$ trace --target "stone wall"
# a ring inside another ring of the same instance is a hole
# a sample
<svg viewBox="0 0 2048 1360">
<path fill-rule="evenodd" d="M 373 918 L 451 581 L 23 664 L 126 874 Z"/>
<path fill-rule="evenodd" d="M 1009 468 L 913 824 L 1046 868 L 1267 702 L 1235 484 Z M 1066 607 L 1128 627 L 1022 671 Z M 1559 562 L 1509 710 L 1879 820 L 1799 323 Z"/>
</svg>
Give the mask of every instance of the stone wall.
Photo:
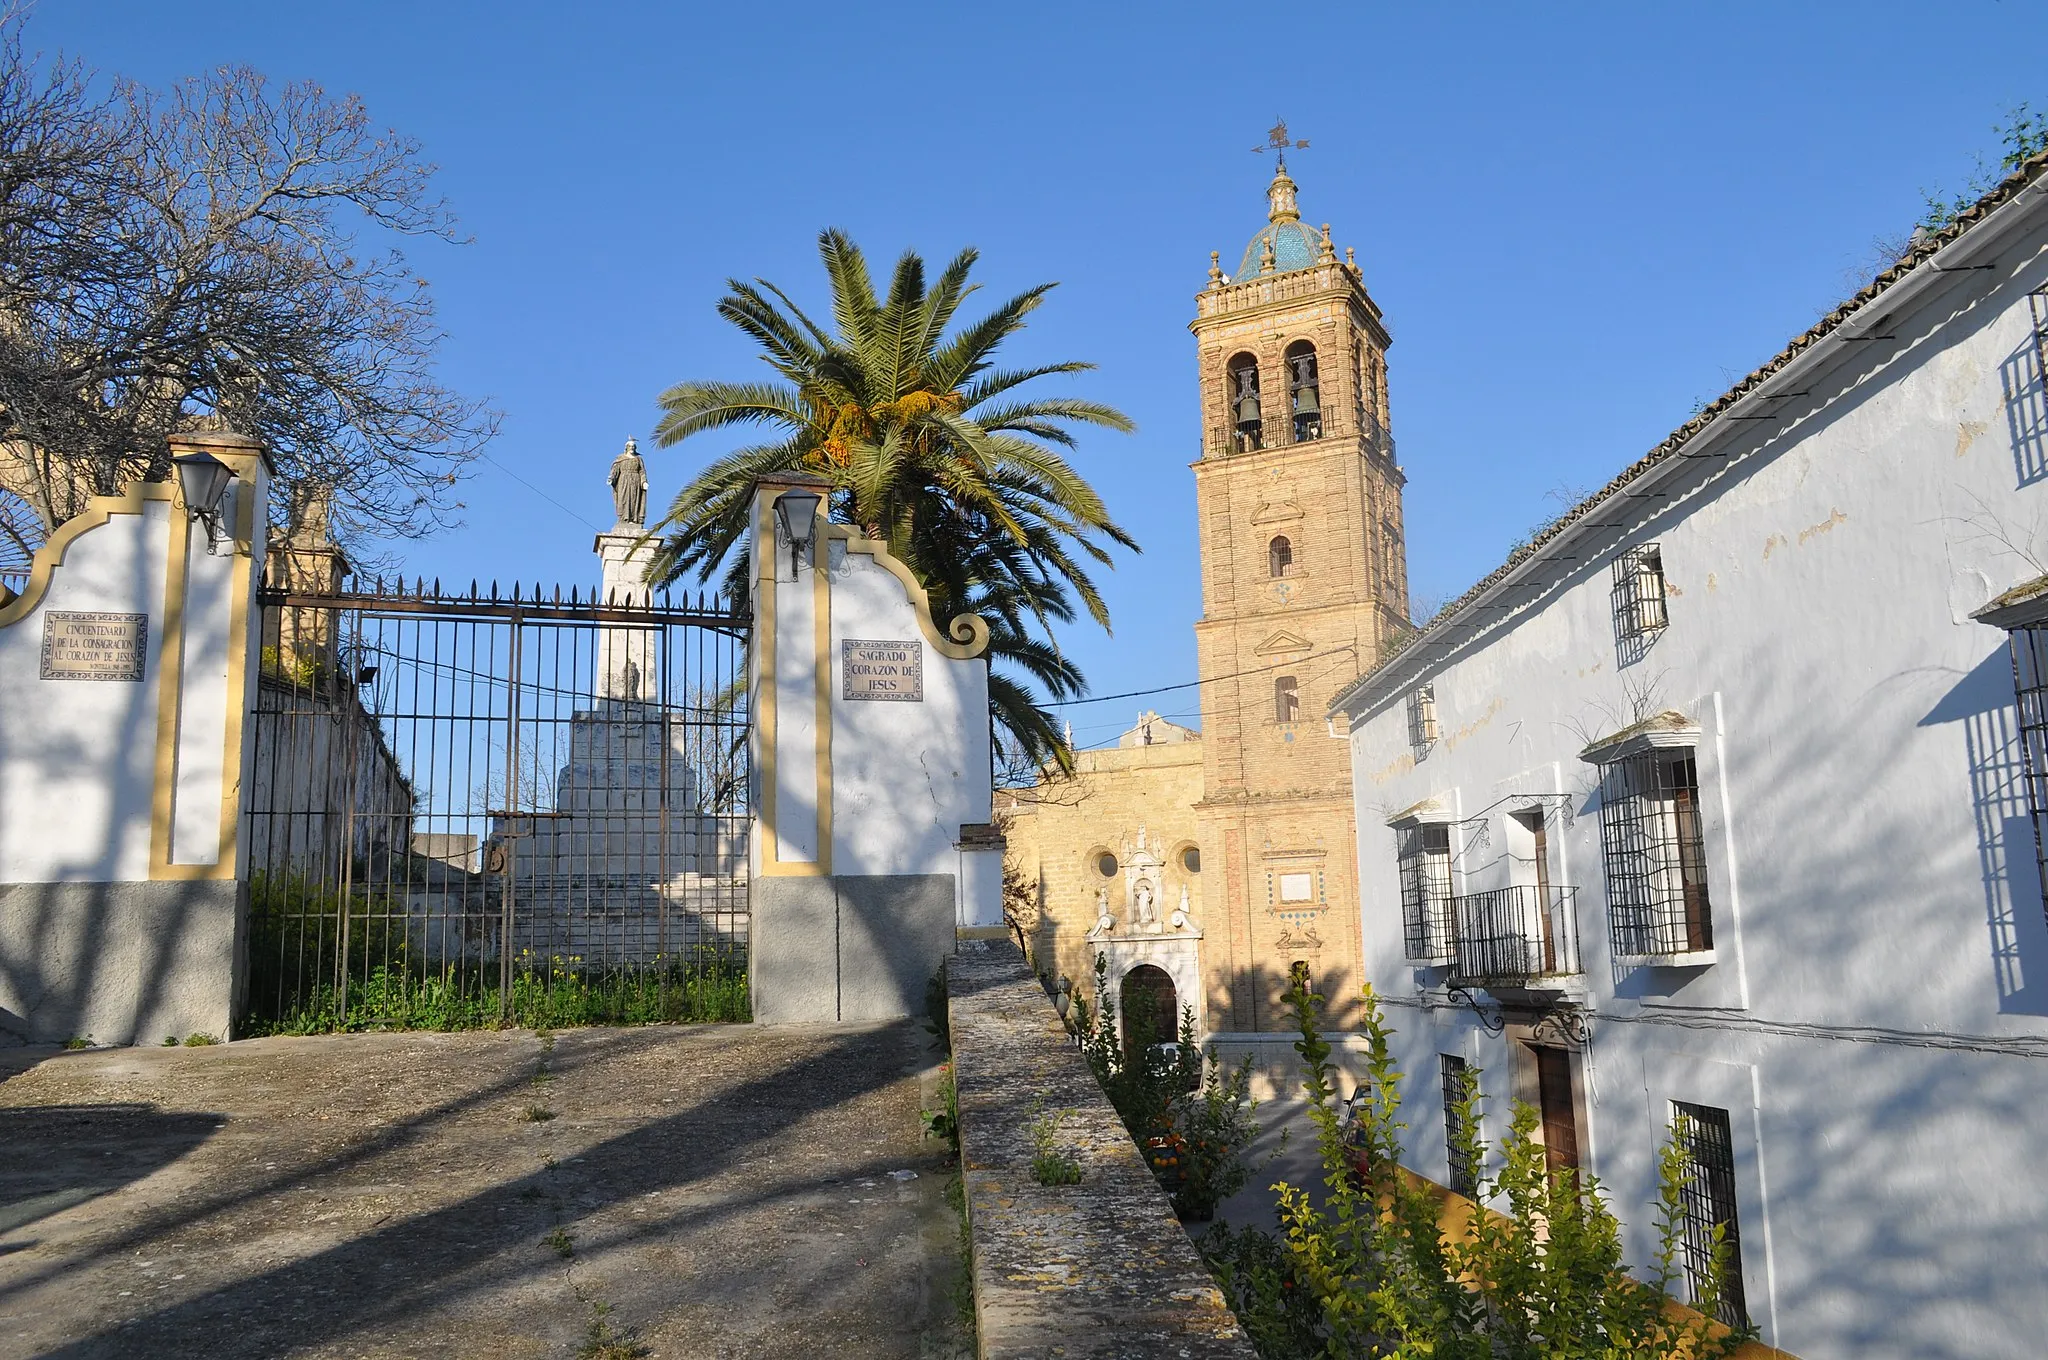
<svg viewBox="0 0 2048 1360">
<path fill-rule="evenodd" d="M 1007 941 L 963 941 L 948 963 L 950 1031 L 959 1102 L 962 1173 L 970 1224 L 977 1324 L 983 1360 L 1031 1357 L 1220 1357 L 1255 1360 L 1255 1353 L 1209 1276 L 1201 1258 L 1015 946 Z M 1080 1161 L 1084 1178 L 1077 1186 L 1041 1187 L 1031 1177 L 1031 1125 L 1042 1113 L 1063 1113 L 1059 1144 Z"/>
</svg>

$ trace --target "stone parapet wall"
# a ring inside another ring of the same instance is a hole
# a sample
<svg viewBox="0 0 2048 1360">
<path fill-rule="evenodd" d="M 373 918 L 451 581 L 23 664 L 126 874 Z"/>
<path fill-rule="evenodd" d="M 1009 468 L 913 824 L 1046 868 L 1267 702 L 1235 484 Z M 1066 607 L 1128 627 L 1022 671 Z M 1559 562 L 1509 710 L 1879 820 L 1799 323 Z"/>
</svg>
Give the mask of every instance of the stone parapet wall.
<svg viewBox="0 0 2048 1360">
<path fill-rule="evenodd" d="M 977 1325 L 983 1360 L 1031 1357 L 1220 1357 L 1255 1360 L 1255 1352 L 1213 1283 L 1198 1253 L 1015 945 L 1007 941 L 963 940 L 947 965 L 952 1053 L 958 1093 L 963 1184 L 970 1221 Z M 1031 1126 L 1043 1113 L 1063 1113 L 1058 1145 L 1080 1162 L 1084 1178 L 1077 1186 L 1042 1187 L 1033 1180 Z"/>
</svg>

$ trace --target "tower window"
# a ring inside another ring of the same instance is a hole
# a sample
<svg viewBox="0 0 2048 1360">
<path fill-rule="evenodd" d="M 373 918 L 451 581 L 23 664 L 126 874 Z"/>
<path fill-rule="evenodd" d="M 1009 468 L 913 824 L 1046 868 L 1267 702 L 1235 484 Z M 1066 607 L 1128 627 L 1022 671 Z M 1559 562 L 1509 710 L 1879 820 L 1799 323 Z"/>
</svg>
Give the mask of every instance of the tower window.
<svg viewBox="0 0 2048 1360">
<path fill-rule="evenodd" d="M 1319 439 L 1323 436 L 1317 359 L 1313 346 L 1304 340 L 1289 346 L 1285 355 L 1288 374 L 1293 440 L 1299 442 Z"/>
<path fill-rule="evenodd" d="M 1300 706 L 1297 678 L 1283 675 L 1275 680 L 1275 721 L 1283 724 L 1298 721 Z"/>
<path fill-rule="evenodd" d="M 1230 385 L 1230 418 L 1238 451 L 1252 451 L 1264 447 L 1260 381 L 1257 362 L 1250 354 L 1240 353 L 1229 362 Z"/>
<path fill-rule="evenodd" d="M 1291 542 L 1286 536 L 1276 536 L 1269 545 L 1269 575 L 1276 578 L 1291 575 L 1294 561 L 1294 555 Z"/>
</svg>

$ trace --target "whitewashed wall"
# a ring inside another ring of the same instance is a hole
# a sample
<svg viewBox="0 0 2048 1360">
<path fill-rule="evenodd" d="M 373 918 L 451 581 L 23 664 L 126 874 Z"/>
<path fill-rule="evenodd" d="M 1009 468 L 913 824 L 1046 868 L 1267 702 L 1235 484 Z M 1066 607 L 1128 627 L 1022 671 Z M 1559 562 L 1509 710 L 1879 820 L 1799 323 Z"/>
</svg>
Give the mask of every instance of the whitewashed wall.
<svg viewBox="0 0 2048 1360">
<path fill-rule="evenodd" d="M 774 513 L 774 500 L 799 482 L 777 482 L 757 489 L 752 542 L 755 619 L 749 670 L 755 789 L 750 882 L 752 984 L 756 1019 L 773 1022 L 884 1019 L 923 1012 L 926 990 L 963 924 L 1000 923 L 1000 846 L 982 836 L 993 814 L 985 626 L 975 620 L 934 621 L 916 579 L 881 547 L 819 517 L 815 542 L 794 567 Z M 849 643 L 881 645 L 901 671 L 892 697 L 860 697 L 870 687 L 846 651 Z"/>
<path fill-rule="evenodd" d="M 259 444 L 240 435 L 174 435 L 173 452 L 205 449 L 235 468 L 216 547 L 167 484 L 132 484 L 122 496 L 94 498 L 83 515 L 59 527 L 38 554 L 23 595 L 0 607 L 0 1030 L 31 1039 L 148 1042 L 200 1032 L 227 1037 L 239 999 L 246 910 L 240 798 L 250 776 L 247 735 L 261 631 L 250 625 L 266 527 L 264 458 Z M 142 616 L 144 638 L 140 678 L 90 678 L 43 664 L 53 614 Z"/>
<path fill-rule="evenodd" d="M 1453 641 L 1421 643 L 1350 703 L 1367 973 L 1387 999 L 1409 1085 L 1409 1155 L 1423 1175 L 1446 1177 L 1436 1055 L 1459 1054 L 1487 1071 L 1491 1139 L 1504 1130 L 1516 1035 L 1492 1036 L 1443 996 L 1443 974 L 1405 960 L 1393 814 L 1433 798 L 1450 808 L 1458 893 L 1506 885 L 1512 872 L 1509 812 L 1547 805 L 1553 875 L 1577 891 L 1592 1039 L 1582 1055 L 1584 1163 L 1610 1188 L 1635 1262 L 1648 1259 L 1655 1157 L 1674 1098 L 1728 1108 L 1734 1130 L 1746 1294 L 1765 1339 L 1804 1357 L 2038 1357 L 2048 1323 L 2048 933 L 2023 789 L 2006 637 L 1969 614 L 2048 563 L 2048 418 L 2028 293 L 2048 283 L 2048 216 L 2037 197 L 1910 301 L 1850 330 L 1872 338 L 1821 350 L 1767 419 L 1715 426 L 1686 447 L 1693 454 L 1585 517 L 1622 528 L 1561 538 L 1523 577 L 1538 584 L 1469 610 Z M 1700 969 L 1625 967 L 1611 952 L 1600 852 L 1597 774 L 1580 748 L 1652 712 L 1675 709 L 1693 717 L 1717 957 Z M 1641 659 L 1623 665 L 1610 612 L 1610 562 L 1620 546 L 1655 542 L 1668 580 L 1669 626 Z M 1432 681 L 1442 738 L 1418 760 L 1410 745 L 1405 694 L 1419 680 Z"/>
</svg>

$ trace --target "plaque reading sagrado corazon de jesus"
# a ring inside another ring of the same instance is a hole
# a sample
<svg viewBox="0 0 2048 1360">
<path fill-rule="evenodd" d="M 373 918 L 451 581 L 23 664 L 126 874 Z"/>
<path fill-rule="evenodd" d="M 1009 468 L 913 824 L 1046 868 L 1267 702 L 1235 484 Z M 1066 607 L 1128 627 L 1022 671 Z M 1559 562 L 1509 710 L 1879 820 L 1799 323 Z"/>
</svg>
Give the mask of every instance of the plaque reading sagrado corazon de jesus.
<svg viewBox="0 0 2048 1360">
<path fill-rule="evenodd" d="M 887 641 L 846 639 L 842 641 L 843 698 L 847 700 L 922 701 L 922 644 L 919 640 Z"/>
<path fill-rule="evenodd" d="M 41 680 L 142 681 L 147 647 L 148 615 L 137 613 L 52 611 L 44 616 L 40 674 Z"/>
</svg>

